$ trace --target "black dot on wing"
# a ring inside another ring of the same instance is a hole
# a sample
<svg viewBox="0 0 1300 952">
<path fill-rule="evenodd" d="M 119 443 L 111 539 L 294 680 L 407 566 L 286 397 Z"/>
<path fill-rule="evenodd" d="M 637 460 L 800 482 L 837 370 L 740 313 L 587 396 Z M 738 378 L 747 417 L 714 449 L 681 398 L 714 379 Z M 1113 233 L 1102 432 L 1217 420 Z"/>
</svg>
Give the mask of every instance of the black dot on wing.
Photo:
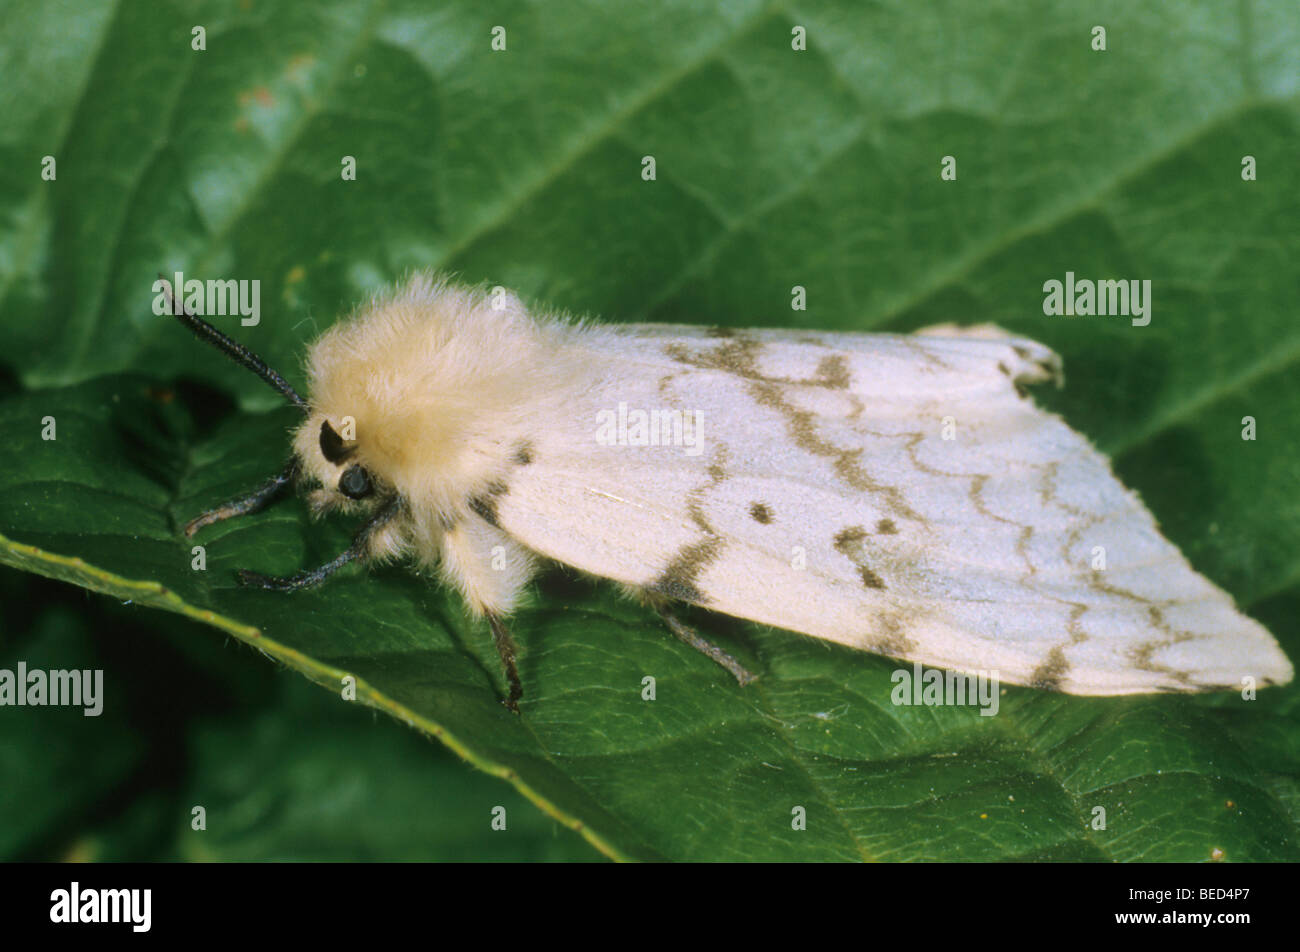
<svg viewBox="0 0 1300 952">
<path fill-rule="evenodd" d="M 860 577 L 865 587 L 875 589 L 885 589 L 885 583 L 878 574 L 868 567 L 860 565 L 859 570 Z"/>
<path fill-rule="evenodd" d="M 833 540 L 833 543 L 836 549 L 847 554 L 846 550 L 858 543 L 867 535 L 866 531 L 860 526 L 852 526 L 844 529 L 837 533 Z"/>
<path fill-rule="evenodd" d="M 469 509 L 493 527 L 499 527 L 499 519 L 495 500 L 490 496 L 476 496 L 469 499 L 468 503 Z"/>
<path fill-rule="evenodd" d="M 513 457 L 514 462 L 518 465 L 528 465 L 533 462 L 535 457 L 533 447 L 531 443 L 527 441 L 523 441 L 515 447 Z"/>
<path fill-rule="evenodd" d="M 886 518 L 878 521 L 875 528 L 878 534 L 896 534 L 898 531 L 897 527 L 892 520 Z"/>
<path fill-rule="evenodd" d="M 765 504 L 761 502 L 752 502 L 749 508 L 749 513 L 753 519 L 761 524 L 770 524 L 774 518 L 771 509 Z"/>
<path fill-rule="evenodd" d="M 498 500 L 508 495 L 509 488 L 504 482 L 494 481 L 487 485 L 484 492 L 468 499 L 468 508 L 489 524 L 495 527 L 499 527 L 498 507 Z"/>
</svg>

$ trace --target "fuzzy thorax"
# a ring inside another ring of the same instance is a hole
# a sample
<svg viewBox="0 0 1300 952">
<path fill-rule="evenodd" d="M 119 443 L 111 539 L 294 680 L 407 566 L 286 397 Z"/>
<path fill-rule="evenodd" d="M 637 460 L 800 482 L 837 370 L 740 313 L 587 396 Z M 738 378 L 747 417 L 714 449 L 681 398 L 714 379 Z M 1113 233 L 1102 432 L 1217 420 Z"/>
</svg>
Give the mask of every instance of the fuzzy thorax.
<svg viewBox="0 0 1300 952">
<path fill-rule="evenodd" d="M 293 440 L 306 477 L 322 484 L 311 500 L 318 511 L 366 509 L 370 503 L 355 503 L 338 491 L 339 478 L 349 465 L 362 465 L 375 483 L 377 498 L 397 493 L 406 503 L 403 519 L 386 534 L 382 555 L 393 555 L 410 546 L 427 564 L 439 560 L 445 533 L 469 520 L 470 502 L 507 474 L 514 456 L 549 415 L 561 411 L 573 387 L 582 387 L 591 369 L 581 366 L 570 344 L 582 329 L 557 318 L 533 318 L 514 295 L 464 288 L 419 276 L 392 295 L 378 298 L 324 333 L 309 350 L 310 414 Z M 319 442 L 323 420 L 344 438 L 348 455 L 341 464 L 327 461 Z"/>
</svg>

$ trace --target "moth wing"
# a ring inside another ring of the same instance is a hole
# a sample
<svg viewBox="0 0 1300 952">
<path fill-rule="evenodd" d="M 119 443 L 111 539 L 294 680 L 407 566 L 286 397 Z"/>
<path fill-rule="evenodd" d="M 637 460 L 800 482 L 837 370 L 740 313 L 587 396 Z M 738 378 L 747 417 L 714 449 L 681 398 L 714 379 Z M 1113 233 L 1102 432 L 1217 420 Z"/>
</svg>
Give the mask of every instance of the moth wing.
<svg viewBox="0 0 1300 952">
<path fill-rule="evenodd" d="M 591 361 L 612 368 L 537 440 L 535 460 L 518 471 L 497 506 L 501 527 L 533 550 L 583 570 L 733 615 L 902 659 L 964 671 L 996 672 L 1002 680 L 1079 694 L 1100 695 L 1240 687 L 1245 675 L 1262 684 L 1289 682 L 1292 666 L 1267 630 L 1235 609 L 1231 597 L 1195 571 L 1087 440 L 1024 395 L 1023 386 L 1058 376 L 1057 356 L 1036 342 L 986 331 L 936 336 L 723 331 L 632 325 L 593 343 Z M 700 414 L 701 445 L 638 445 L 633 425 L 638 410 Z M 611 441 L 610 415 L 628 425 Z"/>
</svg>

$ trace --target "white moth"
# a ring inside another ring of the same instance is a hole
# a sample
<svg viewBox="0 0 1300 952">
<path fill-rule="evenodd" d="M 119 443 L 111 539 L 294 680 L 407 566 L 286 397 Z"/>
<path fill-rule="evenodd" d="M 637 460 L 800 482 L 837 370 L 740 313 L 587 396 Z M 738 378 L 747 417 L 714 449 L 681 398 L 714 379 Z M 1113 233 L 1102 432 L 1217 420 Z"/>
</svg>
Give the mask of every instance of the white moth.
<svg viewBox="0 0 1300 952">
<path fill-rule="evenodd" d="M 472 611 L 489 618 L 511 683 L 509 707 L 520 697 L 513 644 L 503 624 L 544 559 L 620 582 L 659 609 L 675 634 L 714 657 L 745 684 L 753 675 L 672 616 L 671 603 L 683 602 L 900 659 L 969 672 L 995 670 L 1004 682 L 1085 695 L 1197 691 L 1289 682 L 1293 667 L 1267 630 L 1235 609 L 1232 598 L 1194 570 L 1087 440 L 1024 395 L 1024 385 L 1059 379 L 1060 361 L 1047 347 L 988 327 L 910 335 L 752 331 L 652 325 L 605 326 L 530 314 L 517 298 L 419 277 L 326 331 L 308 352 L 309 399 L 304 400 L 258 359 L 204 322 L 175 308 L 183 322 L 254 370 L 304 410 L 289 466 L 257 491 L 195 519 L 186 532 L 262 507 L 297 479 L 312 483 L 311 508 L 363 512 L 369 518 L 350 549 L 322 568 L 280 580 L 243 571 L 244 582 L 290 590 L 317 583 L 350 560 L 410 557 L 460 591 Z"/>
</svg>

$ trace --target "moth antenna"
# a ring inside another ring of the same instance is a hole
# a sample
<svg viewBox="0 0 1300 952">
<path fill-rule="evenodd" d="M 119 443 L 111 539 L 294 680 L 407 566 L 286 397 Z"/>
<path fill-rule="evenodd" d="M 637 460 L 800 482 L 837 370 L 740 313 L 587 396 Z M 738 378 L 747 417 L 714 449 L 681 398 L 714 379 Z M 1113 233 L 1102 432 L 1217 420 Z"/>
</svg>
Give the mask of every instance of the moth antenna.
<svg viewBox="0 0 1300 952">
<path fill-rule="evenodd" d="M 201 318 L 190 313 L 174 296 L 171 285 L 163 275 L 159 273 L 170 311 L 185 326 L 196 335 L 221 351 L 233 360 L 253 372 L 305 413 L 309 411 L 309 405 L 282 377 L 254 353 Z"/>
</svg>

